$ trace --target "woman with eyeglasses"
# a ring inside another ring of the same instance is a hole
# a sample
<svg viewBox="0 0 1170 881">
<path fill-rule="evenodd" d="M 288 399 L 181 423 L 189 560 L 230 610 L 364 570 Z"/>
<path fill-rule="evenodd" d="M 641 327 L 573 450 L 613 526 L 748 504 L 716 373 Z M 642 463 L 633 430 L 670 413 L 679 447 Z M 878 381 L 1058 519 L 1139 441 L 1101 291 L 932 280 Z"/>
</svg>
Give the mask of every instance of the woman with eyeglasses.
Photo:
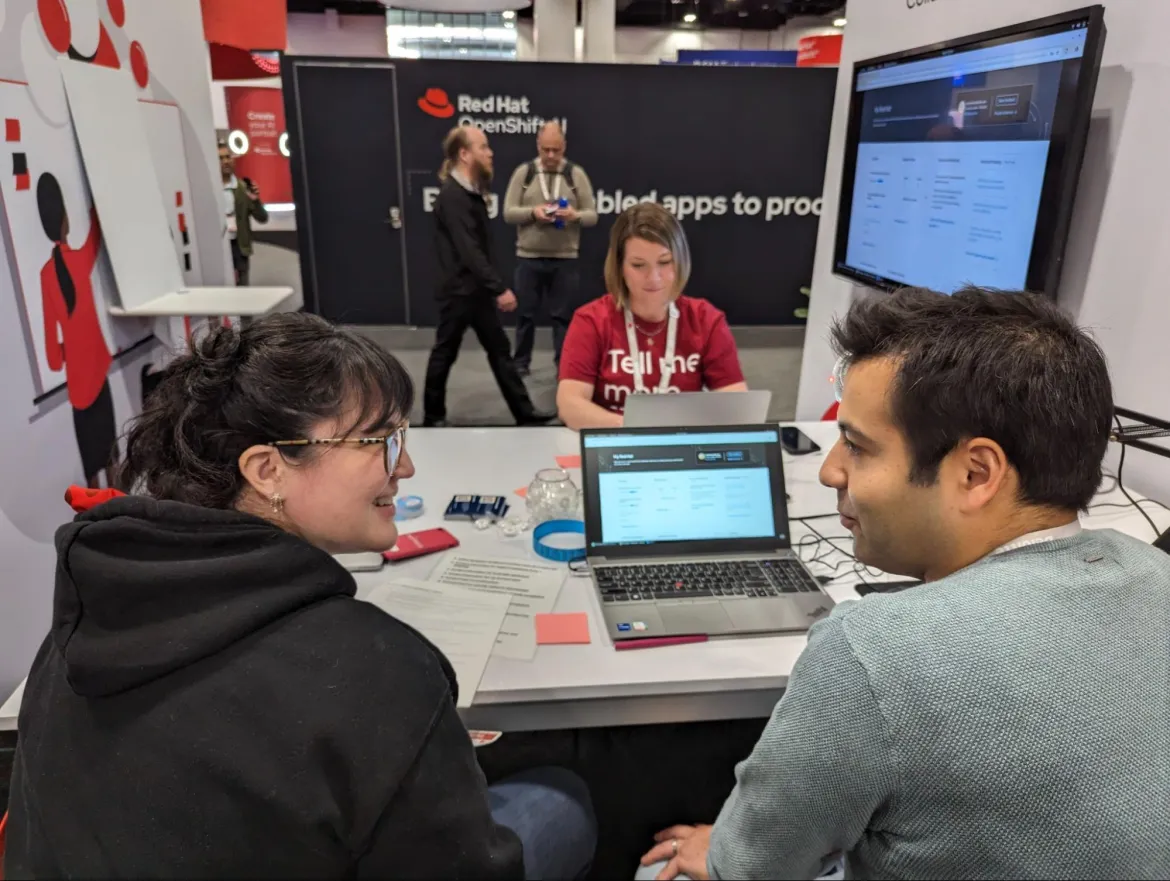
<svg viewBox="0 0 1170 881">
<path fill-rule="evenodd" d="M 36 656 L 24 693 L 12 782 L 5 872 L 8 877 L 181 877 L 574 878 L 587 871 L 596 831 L 585 784 L 569 772 L 546 768 L 488 787 L 455 706 L 457 683 L 447 659 L 419 633 L 373 606 L 355 599 L 354 579 L 329 554 L 388 550 L 396 541 L 394 497 L 415 470 L 405 441 L 414 388 L 399 361 L 370 341 L 310 315 L 287 314 L 261 318 L 242 330 L 220 328 L 171 365 L 128 434 L 123 482 L 134 493 L 99 505 L 59 530 L 52 630 Z"/>
</svg>

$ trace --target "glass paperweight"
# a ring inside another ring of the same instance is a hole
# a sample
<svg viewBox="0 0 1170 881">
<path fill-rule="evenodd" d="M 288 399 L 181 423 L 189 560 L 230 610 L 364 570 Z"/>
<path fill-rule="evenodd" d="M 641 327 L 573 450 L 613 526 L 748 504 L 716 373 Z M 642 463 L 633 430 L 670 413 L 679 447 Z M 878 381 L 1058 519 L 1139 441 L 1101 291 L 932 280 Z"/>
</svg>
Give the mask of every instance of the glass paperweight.
<svg viewBox="0 0 1170 881">
<path fill-rule="evenodd" d="M 529 519 L 533 525 L 557 519 L 573 519 L 578 517 L 580 494 L 578 489 L 564 470 L 557 468 L 539 470 L 528 488 L 526 497 Z"/>
</svg>

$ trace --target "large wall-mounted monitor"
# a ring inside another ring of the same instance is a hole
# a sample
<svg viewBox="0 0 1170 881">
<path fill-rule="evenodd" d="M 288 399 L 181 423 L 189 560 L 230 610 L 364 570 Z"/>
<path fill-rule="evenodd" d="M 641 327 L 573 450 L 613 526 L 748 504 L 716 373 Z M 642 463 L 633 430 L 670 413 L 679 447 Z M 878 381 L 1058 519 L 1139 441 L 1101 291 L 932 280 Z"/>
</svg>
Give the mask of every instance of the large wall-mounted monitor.
<svg viewBox="0 0 1170 881">
<path fill-rule="evenodd" d="M 1025 289 L 1055 296 L 1083 156 L 1106 30 L 1101 5 L 1086 9 L 855 64 L 834 259 L 834 272 L 869 286 L 891 290 L 911 284 L 950 293 L 967 284 L 1011 290 Z"/>
</svg>

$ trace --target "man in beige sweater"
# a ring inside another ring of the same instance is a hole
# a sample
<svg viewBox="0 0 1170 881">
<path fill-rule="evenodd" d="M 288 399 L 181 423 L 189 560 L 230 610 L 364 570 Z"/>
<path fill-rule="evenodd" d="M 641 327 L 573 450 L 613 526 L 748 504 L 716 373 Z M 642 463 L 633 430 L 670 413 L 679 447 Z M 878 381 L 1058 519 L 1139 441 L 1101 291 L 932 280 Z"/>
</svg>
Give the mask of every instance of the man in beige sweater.
<svg viewBox="0 0 1170 881">
<path fill-rule="evenodd" d="M 586 172 L 579 166 L 565 159 L 566 140 L 558 122 L 548 122 L 537 137 L 538 159 L 520 165 L 512 175 L 505 195 L 504 218 L 506 223 L 518 226 L 516 267 L 514 289 L 518 299 L 516 343 L 513 359 L 522 376 L 529 374 L 535 331 L 535 320 L 542 301 L 546 300 L 553 331 L 554 357 L 558 367 L 564 337 L 576 303 L 580 229 L 596 225 L 598 219 L 592 186 Z"/>
</svg>

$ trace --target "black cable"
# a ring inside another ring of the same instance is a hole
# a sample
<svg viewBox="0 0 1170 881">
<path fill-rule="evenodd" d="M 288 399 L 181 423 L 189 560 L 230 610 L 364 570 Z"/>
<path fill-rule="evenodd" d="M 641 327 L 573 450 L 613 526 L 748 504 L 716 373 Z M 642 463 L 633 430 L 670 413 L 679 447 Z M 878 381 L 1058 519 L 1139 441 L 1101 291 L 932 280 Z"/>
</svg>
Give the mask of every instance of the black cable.
<svg viewBox="0 0 1170 881">
<path fill-rule="evenodd" d="M 1110 474 L 1107 472 L 1103 472 L 1103 477 L 1113 481 L 1112 485 L 1107 488 L 1102 488 L 1098 490 L 1098 495 L 1105 495 L 1113 492 L 1118 487 L 1118 478 L 1114 475 Z"/>
<path fill-rule="evenodd" d="M 821 514 L 796 517 L 790 517 L 789 520 L 797 522 L 804 522 L 809 520 L 826 519 L 840 516 L 838 512 Z"/>
<path fill-rule="evenodd" d="M 1117 474 L 1117 487 L 1129 501 L 1135 509 L 1141 513 L 1153 530 L 1156 538 L 1160 537 L 1162 533 L 1148 513 L 1137 502 L 1126 489 L 1123 482 L 1123 469 L 1126 453 L 1126 444 L 1122 442 Z M 1119 436 L 1123 430 L 1121 424 L 1120 417 L 1114 414 Z"/>
<path fill-rule="evenodd" d="M 1133 505 L 1126 503 L 1115 503 L 1104 502 L 1093 504 L 1089 506 L 1088 511 L 1104 508 L 1109 508 L 1130 509 Z M 1166 511 L 1170 511 L 1170 507 L 1156 500 L 1148 498 L 1144 498 L 1136 500 L 1139 506 L 1146 504 L 1146 503 L 1153 504 Z"/>
<path fill-rule="evenodd" d="M 857 559 L 855 555 L 849 551 L 845 550 L 834 543 L 834 540 L 844 540 L 846 537 L 827 537 L 814 527 L 807 523 L 806 527 L 812 531 L 819 538 L 837 551 L 843 554 L 853 560 Z"/>
</svg>

